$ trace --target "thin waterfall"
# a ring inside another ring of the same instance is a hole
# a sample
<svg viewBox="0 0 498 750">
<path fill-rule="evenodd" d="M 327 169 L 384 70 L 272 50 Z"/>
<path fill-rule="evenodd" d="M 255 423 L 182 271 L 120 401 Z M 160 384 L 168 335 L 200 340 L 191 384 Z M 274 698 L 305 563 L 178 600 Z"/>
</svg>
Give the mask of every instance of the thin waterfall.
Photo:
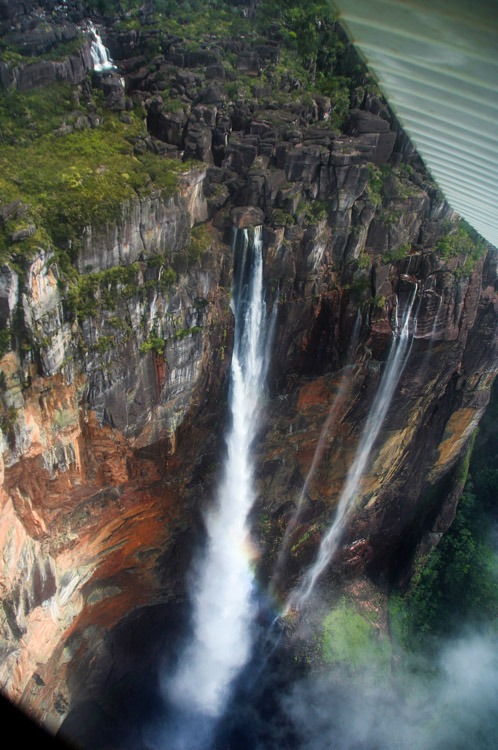
<svg viewBox="0 0 498 750">
<path fill-rule="evenodd" d="M 93 67 L 96 72 L 110 71 L 117 69 L 110 57 L 107 49 L 104 45 L 101 38 L 94 25 L 90 23 L 89 30 L 92 37 L 91 42 L 91 48 L 90 50 L 93 63 Z"/>
<path fill-rule="evenodd" d="M 309 470 L 307 474 L 298 500 L 287 526 L 281 543 L 271 579 L 271 591 L 276 591 L 286 557 L 290 539 L 297 526 L 300 517 L 305 505 L 310 483 L 321 461 L 326 445 L 327 437 L 337 415 L 338 410 L 352 384 L 351 371 L 351 366 L 347 366 L 342 376 L 339 387 L 334 398 L 325 421 L 322 427 Z"/>
<path fill-rule="evenodd" d="M 297 587 L 291 592 L 284 611 L 286 613 L 293 609 L 299 609 L 305 604 L 312 592 L 318 579 L 335 555 L 350 511 L 356 498 L 362 478 L 394 393 L 410 352 L 413 332 L 410 319 L 417 292 L 416 283 L 404 314 L 401 318 L 398 311 L 399 301 L 396 307 L 396 320 L 395 331 L 382 379 L 368 415 L 353 462 L 347 474 L 345 485 L 340 496 L 334 521 L 321 542 L 315 563 L 310 567 Z"/>
<path fill-rule="evenodd" d="M 352 377 L 352 366 L 348 364 L 341 375 L 339 386 L 331 405 L 325 421 L 322 427 L 309 470 L 306 476 L 299 498 L 285 531 L 274 568 L 271 580 L 271 590 L 276 590 L 285 559 L 290 538 L 296 527 L 304 507 L 310 483 L 321 461 L 326 445 L 327 437 L 336 419 L 339 407 L 350 390 L 354 381 Z M 361 324 L 361 314 L 358 310 L 348 348 L 347 358 L 350 363 L 356 352 Z"/>
<path fill-rule="evenodd" d="M 208 541 L 205 553 L 196 570 L 197 575 L 193 595 L 193 636 L 180 661 L 179 668 L 166 686 L 168 698 L 187 719 L 183 723 L 180 740 L 176 738 L 172 748 L 203 747 L 207 736 L 194 736 L 198 730 L 192 729 L 200 717 L 208 725 L 222 714 L 230 694 L 231 683 L 249 658 L 251 647 L 251 624 L 255 614 L 252 599 L 254 579 L 248 552 L 249 533 L 248 516 L 255 499 L 252 447 L 257 428 L 260 403 L 267 367 L 266 315 L 263 291 L 262 229 L 257 226 L 251 239 L 247 230 L 236 230 L 232 249 L 235 255 L 232 306 L 235 318 L 235 330 L 229 402 L 232 422 L 227 439 L 227 454 L 216 506 L 206 516 Z"/>
</svg>

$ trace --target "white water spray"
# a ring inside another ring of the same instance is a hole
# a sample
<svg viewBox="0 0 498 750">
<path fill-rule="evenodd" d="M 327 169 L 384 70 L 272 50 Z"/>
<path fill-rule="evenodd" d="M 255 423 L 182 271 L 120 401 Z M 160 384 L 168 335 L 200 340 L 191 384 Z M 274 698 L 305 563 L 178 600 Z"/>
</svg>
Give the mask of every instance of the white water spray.
<svg viewBox="0 0 498 750">
<path fill-rule="evenodd" d="M 399 303 L 396 308 L 396 322 L 395 333 L 380 385 L 368 415 L 353 462 L 347 474 L 345 485 L 340 496 L 334 521 L 321 542 L 315 563 L 309 568 L 299 585 L 291 592 L 283 614 L 293 609 L 299 610 L 306 602 L 311 594 L 318 579 L 335 555 L 350 511 L 356 498 L 359 486 L 394 393 L 410 352 L 413 331 L 410 320 L 417 291 L 416 284 L 404 315 L 400 318 L 398 311 Z"/>
<path fill-rule="evenodd" d="M 88 27 L 92 37 L 90 50 L 93 63 L 93 67 L 96 72 L 111 71 L 117 69 L 110 57 L 108 50 L 104 45 L 101 38 L 94 25 L 92 24 Z"/>
<path fill-rule="evenodd" d="M 254 581 L 248 553 L 248 515 L 255 499 L 251 450 L 257 427 L 259 406 L 266 373 L 265 307 L 263 294 L 262 231 L 258 226 L 251 243 L 247 230 L 237 232 L 233 246 L 236 256 L 232 306 L 235 317 L 235 339 L 232 359 L 230 405 L 232 424 L 227 440 L 227 457 L 217 507 L 209 513 L 206 520 L 208 539 L 206 552 L 198 568 L 194 596 L 194 635 L 181 660 L 178 670 L 167 686 L 168 698 L 186 715 L 215 719 L 221 715 L 229 696 L 231 683 L 250 655 L 251 643 L 250 627 L 254 614 L 251 599 Z M 189 740 L 180 747 L 192 747 Z"/>
</svg>

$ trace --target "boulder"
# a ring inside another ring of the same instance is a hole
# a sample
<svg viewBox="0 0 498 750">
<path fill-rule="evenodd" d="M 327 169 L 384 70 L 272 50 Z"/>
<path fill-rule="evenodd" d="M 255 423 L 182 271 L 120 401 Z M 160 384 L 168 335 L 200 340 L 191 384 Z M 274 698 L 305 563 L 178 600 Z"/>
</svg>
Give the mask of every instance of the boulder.
<svg viewBox="0 0 498 750">
<path fill-rule="evenodd" d="M 29 225 L 25 227 L 17 230 L 13 232 L 10 236 L 11 241 L 15 243 L 16 242 L 20 242 L 33 236 L 36 231 L 36 227 L 33 225 Z"/>
<path fill-rule="evenodd" d="M 346 126 L 346 133 L 353 135 L 360 135 L 366 133 L 380 133 L 389 131 L 389 122 L 377 115 L 363 110 L 356 109 L 352 109 L 350 113 Z"/>
<path fill-rule="evenodd" d="M 217 51 L 204 49 L 189 51 L 185 52 L 185 63 L 186 67 L 191 68 L 201 66 L 205 67 L 208 66 L 213 65 L 219 62 L 219 54 Z"/>
<path fill-rule="evenodd" d="M 188 126 L 185 138 L 185 147 L 184 152 L 185 158 L 194 158 L 209 164 L 213 164 L 213 156 L 211 148 L 212 144 L 212 133 L 211 129 L 200 124 L 193 124 Z"/>
<path fill-rule="evenodd" d="M 364 191 L 367 185 L 369 177 L 369 171 L 367 165 L 353 165 L 349 166 L 337 166 L 332 168 L 331 173 L 331 189 L 336 192 L 337 208 L 342 210 L 351 208 L 357 199 Z"/>
<path fill-rule="evenodd" d="M 260 209 L 253 206 L 245 206 L 232 209 L 231 214 L 231 218 L 232 224 L 238 228 L 248 228 L 262 225 L 264 221 L 264 212 Z"/>
<path fill-rule="evenodd" d="M 240 141 L 230 140 L 226 147 L 223 165 L 228 166 L 233 170 L 239 174 L 245 173 L 251 166 L 256 158 L 258 149 L 254 142 L 248 139 L 243 139 Z"/>
<path fill-rule="evenodd" d="M 215 84 L 210 84 L 202 93 L 201 98 L 203 103 L 208 104 L 217 104 L 223 101 L 224 97 L 224 94 L 221 88 Z"/>
<path fill-rule="evenodd" d="M 251 50 L 244 50 L 237 56 L 236 67 L 239 72 L 246 75 L 255 77 L 260 75 L 262 67 L 261 59 L 255 51 Z"/>
<path fill-rule="evenodd" d="M 221 80 L 225 80 L 226 74 L 224 66 L 222 62 L 218 62 L 213 64 L 206 67 L 205 76 L 206 74 L 206 79 L 210 80 L 217 79 Z"/>
<path fill-rule="evenodd" d="M 328 162 L 329 153 L 327 148 L 317 145 L 301 145 L 293 148 L 287 152 L 285 160 L 285 171 L 287 179 L 292 182 L 300 181 L 308 184 L 314 181 L 318 176 L 320 164 Z"/>
</svg>

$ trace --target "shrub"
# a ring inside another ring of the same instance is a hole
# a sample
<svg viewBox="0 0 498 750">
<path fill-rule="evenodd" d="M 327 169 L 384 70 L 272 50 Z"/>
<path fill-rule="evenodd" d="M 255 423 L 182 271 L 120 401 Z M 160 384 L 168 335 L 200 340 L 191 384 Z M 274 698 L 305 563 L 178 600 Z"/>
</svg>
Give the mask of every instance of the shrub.
<svg viewBox="0 0 498 750">
<path fill-rule="evenodd" d="M 166 344 L 165 340 L 155 334 L 150 334 L 146 341 L 141 344 L 139 348 L 140 353 L 146 354 L 152 351 L 157 355 L 160 356 L 164 355 Z"/>
</svg>

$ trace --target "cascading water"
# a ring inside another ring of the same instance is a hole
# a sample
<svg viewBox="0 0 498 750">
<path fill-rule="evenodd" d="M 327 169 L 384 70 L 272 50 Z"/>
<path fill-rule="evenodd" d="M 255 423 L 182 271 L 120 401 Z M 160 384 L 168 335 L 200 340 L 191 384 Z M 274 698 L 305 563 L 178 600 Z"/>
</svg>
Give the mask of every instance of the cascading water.
<svg viewBox="0 0 498 750">
<path fill-rule="evenodd" d="M 117 69 L 110 57 L 107 49 L 104 45 L 100 36 L 93 24 L 89 28 L 92 37 L 90 50 L 93 63 L 93 67 L 96 72 L 111 71 Z"/>
<path fill-rule="evenodd" d="M 305 503 L 309 485 L 322 458 L 325 449 L 327 437 L 337 415 L 338 407 L 343 401 L 352 385 L 353 381 L 351 374 L 352 367 L 349 363 L 343 370 L 339 386 L 331 405 L 326 419 L 321 430 L 310 467 L 305 479 L 299 498 L 285 531 L 275 565 L 271 581 L 271 587 L 275 592 L 282 571 L 290 538 L 296 527 Z M 361 324 L 361 315 L 358 311 L 353 329 L 346 359 L 351 362 L 356 352 Z"/>
<path fill-rule="evenodd" d="M 305 604 L 312 592 L 318 579 L 335 555 L 351 508 L 357 495 L 360 483 L 399 380 L 410 352 L 414 321 L 410 320 L 417 291 L 416 284 L 402 319 L 398 314 L 399 303 L 396 308 L 396 320 L 395 333 L 381 382 L 368 415 L 353 462 L 347 474 L 345 485 L 340 496 L 334 521 L 321 542 L 316 561 L 305 574 L 299 585 L 291 593 L 283 613 L 294 609 L 298 610 Z"/>
<path fill-rule="evenodd" d="M 250 630 L 254 615 L 252 597 L 254 582 L 248 551 L 249 530 L 248 516 L 255 499 L 251 450 L 257 427 L 259 406 L 267 368 L 266 353 L 267 349 L 263 281 L 262 232 L 258 226 L 251 241 L 247 230 L 237 231 L 234 238 L 235 268 L 232 303 L 235 320 L 235 335 L 231 369 L 230 407 L 232 424 L 227 440 L 227 458 L 217 506 L 206 517 L 208 539 L 206 551 L 198 566 L 193 596 L 193 637 L 181 659 L 177 671 L 165 686 L 168 699 L 182 715 L 181 727 L 171 742 L 171 748 L 194 748 L 208 745 L 210 728 L 222 713 L 229 695 L 232 681 L 249 658 L 252 643 Z M 202 724 L 202 736 L 198 736 Z"/>
</svg>

